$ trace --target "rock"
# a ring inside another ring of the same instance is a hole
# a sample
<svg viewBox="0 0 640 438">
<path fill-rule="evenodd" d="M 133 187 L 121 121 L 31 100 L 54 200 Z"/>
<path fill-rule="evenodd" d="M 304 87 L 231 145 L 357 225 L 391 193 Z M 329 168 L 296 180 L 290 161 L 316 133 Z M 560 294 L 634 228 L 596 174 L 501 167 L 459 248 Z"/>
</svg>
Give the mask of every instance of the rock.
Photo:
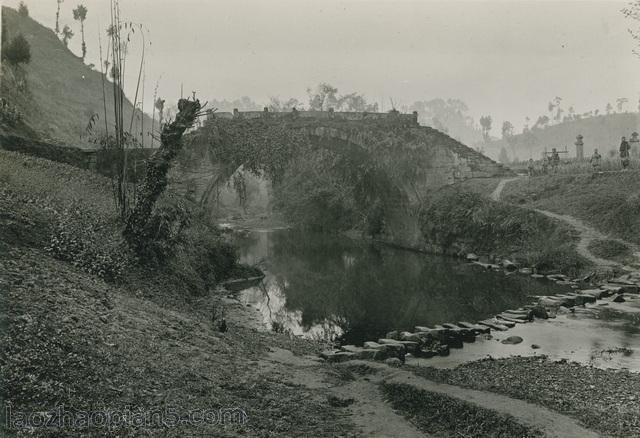
<svg viewBox="0 0 640 438">
<path fill-rule="evenodd" d="M 403 363 L 399 358 L 393 357 L 394 358 L 389 358 L 384 360 L 384 363 L 392 367 L 400 367 L 404 364 Z"/>
<path fill-rule="evenodd" d="M 502 267 L 506 270 L 510 271 L 514 271 L 518 269 L 517 265 L 509 260 L 506 259 L 502 261 Z"/>
<path fill-rule="evenodd" d="M 539 304 L 536 304 L 531 310 L 531 312 L 534 317 L 542 319 L 548 319 L 549 315 L 545 307 Z"/>
<path fill-rule="evenodd" d="M 532 269 L 530 268 L 521 268 L 517 271 L 521 274 L 526 275 L 531 275 L 532 273 Z"/>
<path fill-rule="evenodd" d="M 502 344 L 518 344 L 522 342 L 523 342 L 523 338 L 522 338 L 519 336 L 511 336 L 501 341 Z"/>
<path fill-rule="evenodd" d="M 466 260 L 469 261 L 475 261 L 479 260 L 479 258 L 476 254 L 472 253 L 468 253 L 466 256 Z"/>
<path fill-rule="evenodd" d="M 533 349 L 539 349 L 540 347 L 540 346 L 536 344 L 532 344 L 531 347 Z"/>
<path fill-rule="evenodd" d="M 532 274 L 531 273 L 531 277 L 537 279 L 545 278 L 545 276 L 540 274 L 534 274 L 536 273 Z"/>
<path fill-rule="evenodd" d="M 432 329 L 428 327 L 422 326 L 415 326 L 415 331 L 418 332 L 430 332 Z"/>
<path fill-rule="evenodd" d="M 622 294 L 618 295 L 613 299 L 613 302 L 619 303 L 624 302 L 626 301 Z"/>
<path fill-rule="evenodd" d="M 563 305 L 561 306 L 559 306 L 557 313 L 560 314 L 565 314 L 572 313 L 570 308 L 567 307 Z"/>
</svg>

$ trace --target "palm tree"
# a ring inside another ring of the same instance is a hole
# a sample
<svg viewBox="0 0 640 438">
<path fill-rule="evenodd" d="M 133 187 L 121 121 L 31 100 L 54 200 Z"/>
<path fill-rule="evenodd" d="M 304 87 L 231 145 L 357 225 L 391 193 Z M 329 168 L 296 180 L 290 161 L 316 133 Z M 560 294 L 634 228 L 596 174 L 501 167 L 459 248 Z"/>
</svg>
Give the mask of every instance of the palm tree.
<svg viewBox="0 0 640 438">
<path fill-rule="evenodd" d="M 87 14 L 87 9 L 83 4 L 79 4 L 73 11 L 74 20 L 80 21 L 81 26 L 82 46 L 82 58 L 84 61 L 86 54 L 86 46 L 84 34 L 84 22 L 86 18 Z"/>
<path fill-rule="evenodd" d="M 162 129 L 163 118 L 164 114 L 163 115 L 164 110 L 165 100 L 158 97 L 155 103 L 155 108 L 158 109 L 159 115 L 159 121 L 160 129 Z"/>
<path fill-rule="evenodd" d="M 72 38 L 74 34 L 71 29 L 68 25 L 65 25 L 62 31 L 62 40 L 65 46 L 68 46 L 68 41 Z"/>
<path fill-rule="evenodd" d="M 56 34 L 59 35 L 60 33 L 59 23 L 60 5 L 64 0 L 56 0 L 57 2 L 56 22 L 55 29 Z"/>
</svg>

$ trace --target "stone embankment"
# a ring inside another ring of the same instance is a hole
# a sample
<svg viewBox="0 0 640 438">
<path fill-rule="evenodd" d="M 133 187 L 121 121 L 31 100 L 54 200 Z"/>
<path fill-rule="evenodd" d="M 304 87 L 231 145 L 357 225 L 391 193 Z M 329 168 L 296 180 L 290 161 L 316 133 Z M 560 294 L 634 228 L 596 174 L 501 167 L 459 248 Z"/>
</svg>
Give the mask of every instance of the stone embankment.
<svg viewBox="0 0 640 438">
<path fill-rule="evenodd" d="M 342 362 L 352 360 L 369 360 L 384 361 L 392 365 L 403 363 L 407 355 L 425 358 L 448 355 L 451 348 L 463 348 L 464 343 L 475 342 L 477 336 L 488 336 L 492 331 L 506 331 L 518 324 L 524 324 L 539 319 L 555 318 L 558 312 L 568 312 L 570 308 L 596 302 L 597 300 L 615 295 L 614 302 L 624 302 L 624 294 L 640 294 L 640 271 L 630 273 L 596 284 L 588 283 L 583 279 L 571 279 L 561 274 L 544 275 L 535 273 L 529 268 L 519 268 L 507 259 L 498 264 L 481 263 L 474 254 L 468 254 L 467 260 L 486 269 L 501 269 L 512 272 L 517 270 L 519 274 L 546 281 L 552 281 L 557 284 L 568 286 L 575 291 L 564 294 L 538 297 L 531 303 L 516 309 L 506 310 L 494 317 L 472 323 L 463 321 L 438 325 L 434 327 L 416 326 L 413 332 L 403 331 L 392 331 L 376 341 L 365 342 L 363 346 L 346 345 L 334 350 L 323 351 L 320 356 L 328 362 Z M 501 342 L 516 344 L 522 342 L 522 337 L 511 336 Z"/>
</svg>

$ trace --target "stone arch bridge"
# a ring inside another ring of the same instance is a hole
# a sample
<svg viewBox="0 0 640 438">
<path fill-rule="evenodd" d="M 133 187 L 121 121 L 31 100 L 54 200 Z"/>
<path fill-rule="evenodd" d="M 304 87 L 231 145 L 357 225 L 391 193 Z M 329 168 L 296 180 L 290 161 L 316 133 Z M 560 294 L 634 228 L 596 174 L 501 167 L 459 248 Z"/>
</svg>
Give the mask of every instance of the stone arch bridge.
<svg viewBox="0 0 640 438">
<path fill-rule="evenodd" d="M 387 113 L 314 111 L 270 112 L 265 107 L 265 111 L 233 112 L 210 112 L 204 124 L 238 122 L 239 129 L 259 123 L 279 124 L 306 136 L 316 142 L 335 147 L 350 145 L 365 149 L 376 159 L 387 163 L 410 162 L 413 169 L 403 180 L 409 198 L 419 200 L 421 192 L 431 190 L 463 180 L 513 175 L 509 169 L 443 133 L 430 127 L 419 125 L 417 113 L 404 114 L 394 111 Z M 193 179 L 189 189 L 198 198 L 207 193 L 208 176 L 217 173 L 215 160 L 208 159 L 208 151 L 202 150 L 196 168 L 189 169 Z M 197 130 L 191 135 L 198 135 Z"/>
</svg>

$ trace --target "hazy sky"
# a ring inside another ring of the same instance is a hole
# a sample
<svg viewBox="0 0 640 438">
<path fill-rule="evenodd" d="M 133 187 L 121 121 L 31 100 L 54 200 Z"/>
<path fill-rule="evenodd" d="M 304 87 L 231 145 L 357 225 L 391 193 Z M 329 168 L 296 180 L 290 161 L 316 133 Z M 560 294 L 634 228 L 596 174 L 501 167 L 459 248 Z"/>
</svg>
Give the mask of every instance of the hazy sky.
<svg viewBox="0 0 640 438">
<path fill-rule="evenodd" d="M 572 104 L 578 113 L 600 108 L 622 96 L 630 98 L 629 108 L 636 108 L 640 92 L 640 60 L 632 55 L 633 42 L 626 29 L 632 24 L 619 12 L 626 2 L 610 1 L 587 2 L 577 1 L 436 1 L 238 0 L 120 0 L 123 15 L 146 26 L 152 45 L 148 53 L 146 103 L 149 109 L 155 83 L 159 78 L 159 93 L 172 102 L 179 97 L 181 81 L 186 93 L 196 90 L 201 98 L 232 98 L 246 95 L 265 103 L 272 96 L 305 98 L 305 89 L 322 81 L 332 83 L 342 92 L 358 91 L 390 108 L 390 98 L 399 106 L 423 99 L 455 97 L 466 101 L 476 122 L 481 114 L 493 115 L 495 136 L 502 122 L 506 118 L 520 128 L 526 115 L 534 119 L 545 112 L 548 101 L 557 95 L 563 97 L 565 109 Z M 108 23 L 109 0 L 82 0 L 89 10 L 86 26 L 88 61 L 98 65 L 98 21 L 103 29 Z M 25 0 L 35 20 L 54 28 L 56 0 Z M 71 48 L 80 54 L 79 24 L 73 21 L 71 10 L 81 0 L 64 0 L 60 22 L 72 24 L 76 33 Z M 6 5 L 16 6 L 19 0 L 3 0 Z M 131 59 L 139 60 L 134 50 Z"/>
</svg>

